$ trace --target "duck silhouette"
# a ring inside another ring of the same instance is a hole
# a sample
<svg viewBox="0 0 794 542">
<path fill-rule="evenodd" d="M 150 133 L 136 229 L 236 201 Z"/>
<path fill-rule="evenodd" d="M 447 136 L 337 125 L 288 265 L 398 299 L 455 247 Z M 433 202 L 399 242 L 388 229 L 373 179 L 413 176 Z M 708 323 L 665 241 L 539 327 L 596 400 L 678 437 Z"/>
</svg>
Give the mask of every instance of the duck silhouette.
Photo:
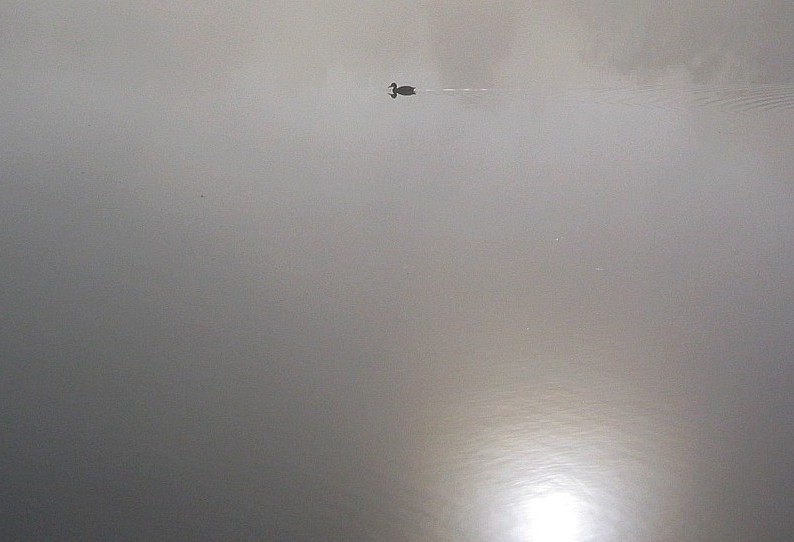
<svg viewBox="0 0 794 542">
<path fill-rule="evenodd" d="M 392 90 L 391 96 L 393 99 L 397 97 L 397 94 L 407 96 L 416 94 L 415 87 L 409 86 L 397 86 L 397 84 L 393 82 L 388 88 Z"/>
</svg>

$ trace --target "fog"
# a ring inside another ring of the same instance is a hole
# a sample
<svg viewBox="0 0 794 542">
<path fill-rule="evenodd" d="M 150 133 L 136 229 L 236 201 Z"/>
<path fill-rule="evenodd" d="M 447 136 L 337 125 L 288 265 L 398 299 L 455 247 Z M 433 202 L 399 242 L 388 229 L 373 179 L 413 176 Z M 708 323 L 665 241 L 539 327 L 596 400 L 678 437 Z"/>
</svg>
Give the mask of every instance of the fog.
<svg viewBox="0 0 794 542">
<path fill-rule="evenodd" d="M 502 0 L 456 4 L 448 1 L 199 3 L 184 0 L 0 2 L 0 431 L 0 538 L 11 540 L 423 540 L 453 541 L 784 540 L 793 537 L 794 370 L 794 9 L 790 2 L 569 2 Z M 417 86 L 417 96 L 388 97 L 390 82 Z"/>
</svg>

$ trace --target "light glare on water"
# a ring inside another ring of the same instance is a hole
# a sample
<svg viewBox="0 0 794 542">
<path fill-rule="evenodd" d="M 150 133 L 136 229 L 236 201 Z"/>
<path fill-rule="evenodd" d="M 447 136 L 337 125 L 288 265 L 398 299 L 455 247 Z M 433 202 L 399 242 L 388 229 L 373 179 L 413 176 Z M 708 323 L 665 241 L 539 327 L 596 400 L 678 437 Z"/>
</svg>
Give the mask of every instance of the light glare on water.
<svg viewBox="0 0 794 542">
<path fill-rule="evenodd" d="M 527 518 L 529 526 L 529 536 L 526 542 L 578 542 L 584 539 L 582 515 L 582 502 L 574 495 L 559 491 L 554 491 L 531 497 L 528 504 Z"/>
</svg>

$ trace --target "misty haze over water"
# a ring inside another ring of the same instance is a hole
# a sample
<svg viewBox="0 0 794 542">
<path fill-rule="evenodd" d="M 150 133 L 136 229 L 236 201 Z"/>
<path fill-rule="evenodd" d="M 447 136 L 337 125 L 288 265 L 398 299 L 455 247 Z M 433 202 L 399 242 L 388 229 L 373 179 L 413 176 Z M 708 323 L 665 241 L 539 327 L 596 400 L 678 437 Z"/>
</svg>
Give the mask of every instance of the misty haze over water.
<svg viewBox="0 0 794 542">
<path fill-rule="evenodd" d="M 447 1 L 202 3 L 174 0 L 35 2 L 0 0 L 0 497 L 0 540 L 488 541 L 509 542 L 785 540 L 794 537 L 794 424 L 794 3 L 781 1 L 700 2 Z M 416 96 L 389 97 L 390 82 L 418 87 Z"/>
</svg>

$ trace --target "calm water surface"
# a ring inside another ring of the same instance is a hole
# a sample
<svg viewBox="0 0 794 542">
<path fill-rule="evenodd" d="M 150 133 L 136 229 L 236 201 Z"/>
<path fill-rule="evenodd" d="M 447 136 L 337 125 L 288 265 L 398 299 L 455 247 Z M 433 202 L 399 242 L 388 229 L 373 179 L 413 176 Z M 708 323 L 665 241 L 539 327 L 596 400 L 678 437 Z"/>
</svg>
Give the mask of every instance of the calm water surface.
<svg viewBox="0 0 794 542">
<path fill-rule="evenodd" d="M 230 14 L 156 1 L 118 13 L 81 2 L 74 12 L 12 11 L 17 24 L 5 48 L 0 103 L 0 307 L 1 534 L 9 540 L 402 540 L 515 542 L 784 540 L 794 535 L 790 511 L 794 503 L 794 393 L 794 79 L 783 51 L 745 40 L 728 15 L 710 21 L 684 3 L 639 25 L 632 15 L 606 26 L 599 11 L 501 1 L 496 11 L 476 3 L 461 15 L 431 1 L 419 12 L 402 4 L 362 8 L 361 21 L 315 5 L 313 9 L 233 7 Z M 750 26 L 788 17 L 790 9 L 772 3 L 747 10 Z M 770 43 L 794 43 L 789 26 L 769 24 Z M 390 81 L 418 86 L 417 96 L 388 98 Z M 699 28 L 725 37 L 719 57 Z M 680 47 L 662 40 L 677 19 Z"/>
</svg>

